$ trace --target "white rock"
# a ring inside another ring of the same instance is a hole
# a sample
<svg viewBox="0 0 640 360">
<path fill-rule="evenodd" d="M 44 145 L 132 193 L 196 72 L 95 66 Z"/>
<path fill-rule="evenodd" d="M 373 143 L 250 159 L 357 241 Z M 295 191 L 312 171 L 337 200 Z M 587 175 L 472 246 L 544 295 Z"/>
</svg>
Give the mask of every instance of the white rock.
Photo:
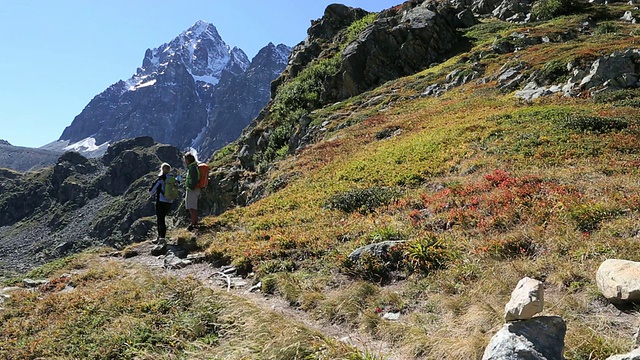
<svg viewBox="0 0 640 360">
<path fill-rule="evenodd" d="M 606 360 L 640 360 L 640 349 L 636 349 L 631 352 L 626 354 L 614 355 L 607 358 Z"/>
<path fill-rule="evenodd" d="M 531 319 L 535 314 L 542 312 L 544 305 L 544 290 L 543 285 L 540 281 L 526 277 L 519 281 L 516 287 L 512 293 L 510 301 L 505 305 L 505 320 L 508 321 Z"/>
<path fill-rule="evenodd" d="M 616 259 L 608 259 L 601 264 L 597 271 L 596 278 L 597 287 L 606 299 L 615 304 L 619 304 L 640 301 L 640 263 L 626 260 Z"/>
<path fill-rule="evenodd" d="M 397 313 L 388 312 L 383 315 L 383 319 L 394 321 L 399 319 L 401 314 L 399 312 Z"/>
<path fill-rule="evenodd" d="M 622 17 L 619 19 L 625 21 L 632 22 L 634 19 L 633 15 L 631 11 L 626 11 Z"/>
</svg>

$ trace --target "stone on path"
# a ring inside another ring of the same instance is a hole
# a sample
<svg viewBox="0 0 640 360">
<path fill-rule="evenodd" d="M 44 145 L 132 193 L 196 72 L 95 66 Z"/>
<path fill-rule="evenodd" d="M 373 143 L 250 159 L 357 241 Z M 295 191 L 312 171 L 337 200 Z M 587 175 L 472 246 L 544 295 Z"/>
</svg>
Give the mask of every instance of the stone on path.
<svg viewBox="0 0 640 360">
<path fill-rule="evenodd" d="M 508 321 L 531 319 L 535 314 L 542 312 L 544 305 L 544 289 L 543 285 L 540 281 L 526 277 L 519 281 L 516 287 L 512 293 L 510 301 L 505 305 L 505 320 Z"/>
</svg>

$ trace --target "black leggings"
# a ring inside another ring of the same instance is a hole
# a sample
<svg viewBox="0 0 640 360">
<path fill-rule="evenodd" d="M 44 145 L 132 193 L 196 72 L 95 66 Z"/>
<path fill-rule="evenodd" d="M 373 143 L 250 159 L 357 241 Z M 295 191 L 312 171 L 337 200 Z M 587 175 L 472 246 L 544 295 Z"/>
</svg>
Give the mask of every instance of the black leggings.
<svg viewBox="0 0 640 360">
<path fill-rule="evenodd" d="M 157 218 L 158 238 L 165 238 L 167 230 L 166 223 L 165 219 L 171 210 L 173 204 L 160 201 L 156 201 L 156 214 Z"/>
</svg>

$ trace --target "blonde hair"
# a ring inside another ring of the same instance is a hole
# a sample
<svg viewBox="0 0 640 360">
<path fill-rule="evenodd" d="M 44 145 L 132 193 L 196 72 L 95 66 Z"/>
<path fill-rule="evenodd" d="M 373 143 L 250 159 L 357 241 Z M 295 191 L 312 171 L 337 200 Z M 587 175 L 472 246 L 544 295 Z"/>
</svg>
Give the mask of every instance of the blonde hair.
<svg viewBox="0 0 640 360">
<path fill-rule="evenodd" d="M 170 171 L 171 171 L 171 165 L 165 162 L 160 167 L 160 169 L 158 175 L 159 176 L 163 175 L 164 173 L 163 169 L 166 167 L 168 168 L 167 173 Z"/>
</svg>

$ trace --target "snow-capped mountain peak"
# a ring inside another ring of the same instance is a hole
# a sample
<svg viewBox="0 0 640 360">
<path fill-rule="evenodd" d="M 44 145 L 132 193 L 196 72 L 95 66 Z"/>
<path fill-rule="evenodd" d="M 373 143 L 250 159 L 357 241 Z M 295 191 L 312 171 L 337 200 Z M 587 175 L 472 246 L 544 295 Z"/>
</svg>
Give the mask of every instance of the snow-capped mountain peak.
<svg viewBox="0 0 640 360">
<path fill-rule="evenodd" d="M 214 85 L 218 83 L 224 71 L 230 71 L 236 74 L 245 71 L 249 64 L 249 59 L 243 51 L 236 47 L 232 48 L 223 41 L 214 25 L 200 19 L 195 24 L 168 43 L 146 51 L 142 66 L 132 78 L 126 81 L 130 90 L 135 90 L 142 84 L 147 84 L 158 75 L 163 74 L 172 63 L 184 65 L 195 81 L 202 81 Z"/>
</svg>

